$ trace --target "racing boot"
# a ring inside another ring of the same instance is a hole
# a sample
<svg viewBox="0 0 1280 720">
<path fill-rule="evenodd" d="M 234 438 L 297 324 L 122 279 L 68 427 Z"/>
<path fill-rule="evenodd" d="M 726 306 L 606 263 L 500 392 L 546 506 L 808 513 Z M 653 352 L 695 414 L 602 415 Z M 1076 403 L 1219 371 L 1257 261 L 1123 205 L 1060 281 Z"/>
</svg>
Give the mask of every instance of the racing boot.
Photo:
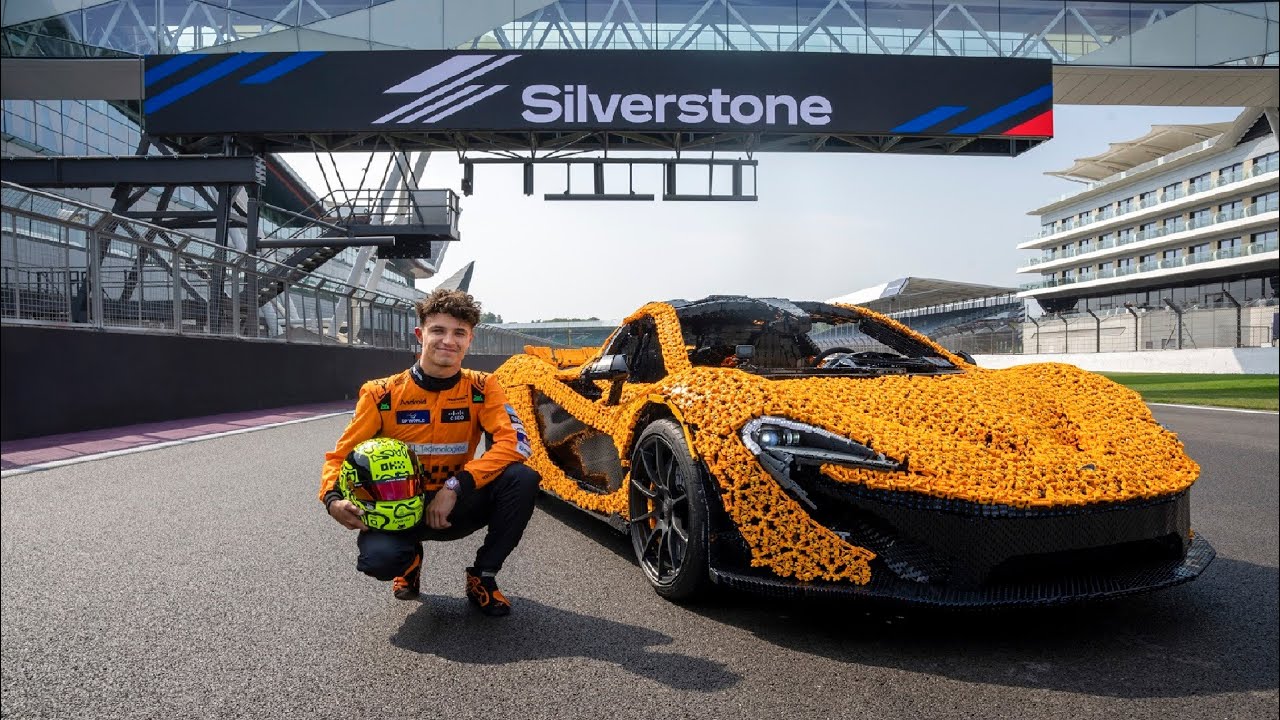
<svg viewBox="0 0 1280 720">
<path fill-rule="evenodd" d="M 394 597 L 401 600 L 411 600 L 417 598 L 420 592 L 420 575 L 422 563 L 422 555 L 418 554 L 404 574 L 393 579 L 392 586 Z"/>
<path fill-rule="evenodd" d="M 465 569 L 466 587 L 466 593 L 469 600 L 482 613 L 490 617 L 507 616 L 511 610 L 511 603 L 498 588 L 493 574 L 481 572 L 469 567 Z"/>
</svg>

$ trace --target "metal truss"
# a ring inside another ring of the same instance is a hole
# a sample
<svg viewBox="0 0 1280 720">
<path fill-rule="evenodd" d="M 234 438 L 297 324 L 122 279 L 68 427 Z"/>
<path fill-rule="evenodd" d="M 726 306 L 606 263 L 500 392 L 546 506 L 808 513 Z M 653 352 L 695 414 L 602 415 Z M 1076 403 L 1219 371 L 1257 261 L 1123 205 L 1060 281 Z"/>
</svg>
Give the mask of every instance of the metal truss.
<svg viewBox="0 0 1280 720">
<path fill-rule="evenodd" d="M 511 132 L 418 131 L 413 133 L 271 134 L 242 138 L 172 137 L 165 140 L 183 153 L 212 153 L 229 142 L 242 144 L 242 151 L 271 152 L 314 152 L 317 158 L 339 152 L 381 153 L 392 147 L 396 172 L 384 178 L 379 191 L 334 190 L 319 200 L 301 228 L 293 230 L 291 239 L 323 225 L 320 235 L 333 237 L 336 231 L 395 235 L 404 247 L 378 250 L 378 258 L 430 258 L 438 268 L 446 241 L 458 239 L 456 228 L 447 233 L 439 227 L 417 228 L 397 219 L 357 228 L 350 223 L 356 209 L 403 204 L 403 196 L 413 196 L 420 167 L 410 172 L 406 154 L 421 151 L 421 163 L 434 150 L 456 151 L 468 175 L 472 164 L 504 163 L 525 165 L 525 193 L 532 194 L 532 164 L 608 163 L 681 165 L 733 164 L 733 191 L 726 194 L 676 192 L 674 172 L 667 172 L 663 200 L 756 200 L 756 194 L 742 189 L 742 167 L 750 166 L 754 180 L 754 153 L 781 151 L 1016 156 L 1044 140 L 997 137 L 922 137 L 894 135 L 827 135 L 745 132 L 643 132 L 639 131 Z M 308 270 L 336 255 L 343 245 L 336 242 L 327 247 L 300 247 L 288 258 L 276 258 L 287 266 Z M 653 200 L 651 195 L 606 192 L 599 180 L 591 193 L 545 195 L 547 200 Z M 669 153 L 673 158 L 609 158 L 609 151 L 643 151 Z M 274 242 L 269 237 L 251 248 L 287 248 L 288 242 Z M 383 207 L 380 214 L 391 218 L 420 214 Z M 714 159 L 717 152 L 744 153 L 748 159 Z M 354 266 L 361 268 L 370 256 L 364 250 Z M 464 176 L 463 194 L 471 194 L 471 178 Z M 603 157 L 583 158 L 585 153 L 603 153 Z M 405 189 L 392 189 L 403 180 Z M 710 152 L 711 160 L 697 157 Z"/>
<path fill-rule="evenodd" d="M 256 308 L 270 308 L 286 317 L 290 311 L 279 303 L 293 301 L 281 295 L 347 247 L 361 246 L 361 256 L 352 269 L 349 286 L 361 282 L 370 292 L 377 286 L 387 262 L 408 262 L 412 275 L 430 277 L 417 258 L 432 258 L 437 269 L 449 241 L 457 240 L 457 197 L 447 192 L 449 222 L 441 225 L 422 202 L 433 193 L 418 188 L 428 153 L 411 163 L 406 153 L 397 153 L 377 190 L 334 190 L 299 213 L 262 202 L 266 171 L 260 148 L 238 145 L 225 138 L 209 145 L 210 154 L 177 155 L 174 148 L 144 135 L 134 156 L 75 158 L 3 158 L 4 178 L 35 188 L 111 187 L 114 201 L 110 216 L 147 221 L 144 234 L 123 223 L 118 232 L 140 243 L 131 278 L 140 277 L 148 264 L 171 271 L 164 254 L 147 249 L 153 244 L 180 251 L 191 238 L 180 230 L 213 231 L 212 266 L 200 276 L 209 290 L 201 291 L 180 273 L 175 276 L 189 302 L 201 304 L 224 295 L 226 257 L 238 250 L 231 233 L 238 232 L 246 254 L 268 261 L 266 270 L 246 289 L 256 300 Z M 177 188 L 189 187 L 205 202 L 207 209 L 180 209 L 171 207 Z M 267 209 L 277 220 L 288 217 L 261 241 L 260 214 Z M 100 264 L 111 249 L 112 237 L 104 234 L 95 260 Z M 224 318 L 214 318 L 212 331 L 221 332 Z M 379 247 L 379 259 L 370 263 L 373 248 Z M 154 203 L 143 201 L 158 189 Z M 372 263 L 367 279 L 361 276 Z"/>
<path fill-rule="evenodd" d="M 35 188 L 112 188 L 113 215 L 151 221 L 154 227 L 171 230 L 184 229 L 210 229 L 215 231 L 215 244 L 228 247 L 228 232 L 233 228 L 249 229 L 251 241 L 256 230 L 261 191 L 267 182 L 263 157 L 252 155 L 175 155 L 172 151 L 144 135 L 134 156 L 120 157 L 5 157 L 0 163 L 6 180 Z M 169 209 L 175 189 L 190 186 L 207 204 L 208 210 Z M 161 190 L 154 208 L 140 209 L 138 204 L 154 187 Z"/>
<path fill-rule="evenodd" d="M 49 188 L 84 187 L 114 187 L 121 184 L 154 187 L 231 184 L 238 185 L 265 184 L 265 166 L 261 157 L 208 155 L 169 156 L 94 157 L 4 157 L 0 162 L 6 180 L 30 187 Z"/>
<path fill-rule="evenodd" d="M 66 54 L 66 43 L 96 48 L 108 48 L 135 55 L 182 52 L 213 47 L 337 17 L 316 0 L 282 0 L 280 9 L 269 17 L 254 15 L 220 0 L 117 0 L 93 9 L 95 17 L 82 19 L 78 11 L 4 28 L 5 54 L 17 57 L 31 57 Z"/>
<path fill-rule="evenodd" d="M 550 158 L 585 152 L 634 151 L 666 151 L 678 157 L 685 152 L 740 152 L 745 153 L 785 151 L 1015 156 L 1044 141 L 998 137 L 958 137 L 926 138 L 899 135 L 855 134 L 825 135 L 755 132 L 551 131 L 518 132 L 424 131 L 410 133 L 264 134 L 238 140 L 246 146 L 269 152 L 379 152 L 391 147 L 404 152 L 442 150 L 494 153 L 511 157 Z M 170 137 L 165 140 L 186 154 L 214 153 L 225 139 L 219 137 Z"/>
<path fill-rule="evenodd" d="M 1047 58 L 1066 65 L 1163 21 L 1193 5 L 1186 3 L 1048 3 L 1011 7 L 985 0 L 949 2 L 903 2 L 896 0 L 828 0 L 786 13 L 783 2 L 776 6 L 732 0 L 705 0 L 701 4 L 667 3 L 662 0 L 612 0 L 601 18 L 592 17 L 605 3 L 555 0 L 457 46 L 523 50 L 556 49 L 827 51 L 851 53 Z M 136 55 L 200 50 L 291 29 L 302 29 L 342 15 L 371 12 L 372 8 L 325 0 L 275 0 L 256 3 L 251 14 L 224 0 L 114 0 L 91 8 L 4 27 L 4 54 L 20 57 L 94 55 L 99 47 Z M 1241 57 L 1231 62 L 1276 63 L 1275 54 Z M 365 33 L 344 36 L 388 48 L 390 44 Z M 419 0 L 388 0 L 412 11 Z M 1260 25 L 1274 25 L 1274 18 L 1255 17 Z"/>
<path fill-rule="evenodd" d="M 729 0 L 705 0 L 678 29 L 659 31 L 657 24 L 642 22 L 631 0 L 614 0 L 599 23 L 570 20 L 571 15 L 580 12 L 578 4 L 565 5 L 557 0 L 528 15 L 474 39 L 469 48 L 496 47 L 514 50 L 579 49 L 685 50 L 707 44 L 722 50 L 803 51 L 813 38 L 822 38 L 843 53 L 969 55 L 996 57 L 1049 57 L 1061 65 L 1168 18 L 1165 8 L 1157 5 L 1134 16 L 1140 6 L 1124 6 L 1127 16 L 1123 33 L 1101 31 L 1075 6 L 1062 5 L 1047 19 L 1033 20 L 1015 33 L 984 27 L 978 16 L 990 13 L 991 5 L 975 5 L 972 11 L 966 2 L 932 3 L 932 17 L 907 40 L 900 32 L 890 36 L 885 28 L 878 29 L 857 9 L 865 5 L 847 0 L 829 0 L 806 25 L 754 25 L 743 13 L 750 13 L 750 5 Z M 954 45 L 968 34 L 981 39 L 984 49 L 979 54 Z M 1072 53 L 1064 46 L 1069 43 L 1087 52 Z"/>
<path fill-rule="evenodd" d="M 111 187 L 114 204 L 110 213 L 114 217 L 149 220 L 148 230 L 142 234 L 126 223 L 120 223 L 120 231 L 140 245 L 130 277 L 137 282 L 148 262 L 172 272 L 163 255 L 147 248 L 160 241 L 176 252 L 187 246 L 190 236 L 167 232 L 180 229 L 213 229 L 216 248 L 211 269 L 200 274 L 208 283 L 207 295 L 180 273 L 173 273 L 189 301 L 201 304 L 224 295 L 229 234 L 234 227 L 247 230 L 251 242 L 257 230 L 259 201 L 266 176 L 261 157 L 213 156 L 179 157 L 144 135 L 133 157 L 43 158 L 5 158 L 3 164 L 6 180 L 19 181 L 30 188 Z M 177 187 L 192 187 L 208 205 L 209 210 L 174 210 L 169 207 Z M 112 236 L 104 235 L 99 245 L 95 262 L 101 265 L 111 248 Z M 153 209 L 136 209 L 153 188 L 161 188 Z M 89 292 L 87 276 L 79 291 L 87 298 Z M 132 295 L 133 285 L 126 285 L 122 298 Z M 226 318 L 217 317 L 213 330 L 218 330 Z M 153 147 L 161 154 L 151 156 Z"/>
</svg>

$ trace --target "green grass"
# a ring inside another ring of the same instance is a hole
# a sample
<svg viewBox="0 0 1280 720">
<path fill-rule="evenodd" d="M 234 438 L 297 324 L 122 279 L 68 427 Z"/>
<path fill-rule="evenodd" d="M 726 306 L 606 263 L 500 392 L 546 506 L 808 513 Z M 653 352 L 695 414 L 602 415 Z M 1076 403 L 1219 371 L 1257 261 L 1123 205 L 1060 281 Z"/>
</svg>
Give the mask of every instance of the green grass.
<svg viewBox="0 0 1280 720">
<path fill-rule="evenodd" d="M 1173 374 L 1099 373 L 1138 392 L 1146 402 L 1214 406 L 1276 411 L 1280 405 L 1280 375 Z"/>
</svg>

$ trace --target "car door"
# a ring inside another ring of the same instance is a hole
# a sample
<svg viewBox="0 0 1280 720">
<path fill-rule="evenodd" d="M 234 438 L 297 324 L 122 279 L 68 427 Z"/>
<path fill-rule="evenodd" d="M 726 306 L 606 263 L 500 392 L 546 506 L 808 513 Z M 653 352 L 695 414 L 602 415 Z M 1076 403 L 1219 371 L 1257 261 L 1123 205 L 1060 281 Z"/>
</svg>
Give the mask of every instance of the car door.
<svg viewBox="0 0 1280 720">
<path fill-rule="evenodd" d="M 544 446 L 551 461 L 585 491 L 604 494 L 615 492 L 620 488 L 625 474 L 616 444 L 611 435 L 577 417 L 545 394 L 534 390 L 533 401 Z M 627 385 L 652 383 L 664 377 L 666 372 L 654 321 L 649 317 L 644 317 L 622 327 L 605 347 L 604 355 L 624 355 L 629 376 L 621 382 Z M 608 395 L 594 382 L 581 379 L 564 379 L 563 383 L 598 406 L 607 405 Z"/>
</svg>

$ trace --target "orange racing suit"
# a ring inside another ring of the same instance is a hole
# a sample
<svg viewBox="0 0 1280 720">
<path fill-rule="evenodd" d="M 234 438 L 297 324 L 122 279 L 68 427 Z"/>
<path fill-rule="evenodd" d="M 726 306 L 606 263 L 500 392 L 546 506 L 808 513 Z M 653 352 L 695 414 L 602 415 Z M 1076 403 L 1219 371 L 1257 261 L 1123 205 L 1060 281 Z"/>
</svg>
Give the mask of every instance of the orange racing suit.
<svg viewBox="0 0 1280 720">
<path fill-rule="evenodd" d="M 362 441 L 379 435 L 402 440 L 417 454 L 421 466 L 423 489 L 428 493 L 439 489 L 449 476 L 459 479 L 461 497 L 494 480 L 508 465 L 526 460 L 531 452 L 526 430 L 493 375 L 463 368 L 454 378 L 441 379 L 430 377 L 415 363 L 411 368 L 391 376 L 368 381 L 361 387 L 352 419 L 331 452 L 326 454 L 319 493 L 322 503 L 342 497 L 336 485 L 343 462 L 352 449 Z M 485 453 L 477 459 L 474 455 L 483 431 L 493 438 Z"/>
</svg>

